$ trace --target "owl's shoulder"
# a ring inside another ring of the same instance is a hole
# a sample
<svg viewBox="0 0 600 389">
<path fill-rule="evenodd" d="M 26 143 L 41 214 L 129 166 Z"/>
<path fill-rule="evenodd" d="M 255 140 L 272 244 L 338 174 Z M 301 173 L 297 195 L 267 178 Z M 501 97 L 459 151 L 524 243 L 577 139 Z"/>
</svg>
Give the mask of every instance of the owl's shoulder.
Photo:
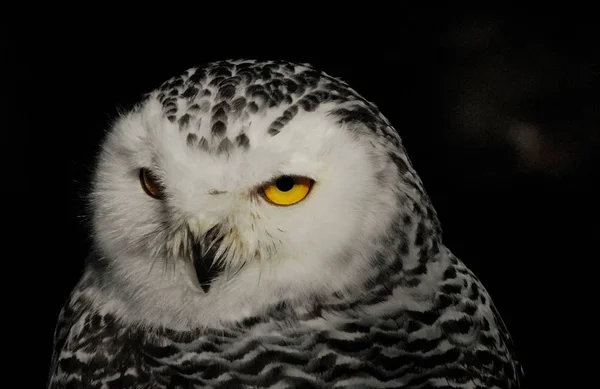
<svg viewBox="0 0 600 389">
<path fill-rule="evenodd" d="M 145 388 L 149 382 L 149 369 L 144 360 L 141 350 L 143 339 L 141 331 L 119 323 L 113 314 L 104 311 L 95 306 L 80 284 L 72 293 L 60 311 L 54 335 L 54 344 L 48 388 L 55 389 L 66 387 L 111 384 L 120 387 Z"/>
</svg>

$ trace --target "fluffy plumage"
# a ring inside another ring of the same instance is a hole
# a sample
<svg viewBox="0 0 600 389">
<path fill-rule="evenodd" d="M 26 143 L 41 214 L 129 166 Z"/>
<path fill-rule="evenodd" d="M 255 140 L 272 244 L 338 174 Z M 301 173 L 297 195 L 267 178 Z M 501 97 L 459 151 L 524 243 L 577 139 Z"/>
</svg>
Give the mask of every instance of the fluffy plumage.
<svg viewBox="0 0 600 389">
<path fill-rule="evenodd" d="M 49 388 L 512 388 L 522 388 L 522 371 L 515 357 L 510 336 L 483 285 L 443 244 L 438 218 L 394 128 L 376 108 L 345 83 L 305 64 L 270 61 L 230 60 L 190 69 L 148 94 L 143 102 L 115 122 L 102 146 L 90 197 L 95 246 L 83 275 L 58 319 Z M 261 197 L 257 188 L 282 174 L 308 176 L 316 183 L 305 200 L 290 206 L 274 206 Z M 151 170 L 164 195 L 159 200 L 148 196 L 140 187 L 139 170 Z"/>
</svg>

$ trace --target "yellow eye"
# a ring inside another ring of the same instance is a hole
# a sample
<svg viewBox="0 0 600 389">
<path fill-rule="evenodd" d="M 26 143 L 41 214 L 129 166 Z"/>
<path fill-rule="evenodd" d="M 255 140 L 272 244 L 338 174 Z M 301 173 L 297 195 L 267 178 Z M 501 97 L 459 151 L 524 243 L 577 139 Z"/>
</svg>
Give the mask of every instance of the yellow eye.
<svg viewBox="0 0 600 389">
<path fill-rule="evenodd" d="M 152 173 L 145 168 L 140 169 L 139 177 L 142 187 L 147 194 L 152 197 L 158 199 L 162 198 L 161 188 L 156 178 L 152 174 Z"/>
<path fill-rule="evenodd" d="M 264 186 L 262 190 L 265 198 L 270 202 L 277 205 L 291 205 L 297 203 L 305 198 L 308 194 L 314 182 L 314 181 L 306 177 L 288 176 L 283 176 Z"/>
</svg>

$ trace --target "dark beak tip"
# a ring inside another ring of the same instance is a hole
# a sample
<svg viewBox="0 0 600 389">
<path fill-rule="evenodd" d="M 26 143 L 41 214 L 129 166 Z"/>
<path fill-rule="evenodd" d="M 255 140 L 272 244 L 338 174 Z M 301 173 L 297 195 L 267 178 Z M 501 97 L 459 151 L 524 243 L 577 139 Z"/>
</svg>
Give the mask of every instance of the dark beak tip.
<svg viewBox="0 0 600 389">
<path fill-rule="evenodd" d="M 223 264 L 217 261 L 216 254 L 222 242 L 222 238 L 218 238 L 217 234 L 219 230 L 219 226 L 215 226 L 208 231 L 200 240 L 194 242 L 192 246 L 193 247 L 192 258 L 198 282 L 204 292 L 208 293 L 211 287 L 212 282 L 222 274 L 224 270 Z"/>
<path fill-rule="evenodd" d="M 215 278 L 222 274 L 224 268 L 221 263 L 215 263 L 215 255 L 218 245 L 216 245 L 210 250 L 203 252 L 203 247 L 199 244 L 195 246 L 193 257 L 193 263 L 195 270 L 198 283 L 204 292 L 208 293 Z"/>
<path fill-rule="evenodd" d="M 211 285 L 210 283 L 201 283 L 200 285 L 202 289 L 205 293 L 208 293 L 210 289 Z"/>
</svg>

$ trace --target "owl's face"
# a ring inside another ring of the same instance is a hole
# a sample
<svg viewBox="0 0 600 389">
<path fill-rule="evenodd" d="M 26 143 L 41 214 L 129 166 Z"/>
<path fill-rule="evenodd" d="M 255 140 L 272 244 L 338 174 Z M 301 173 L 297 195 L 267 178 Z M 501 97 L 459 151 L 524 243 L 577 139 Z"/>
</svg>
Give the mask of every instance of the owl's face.
<svg viewBox="0 0 600 389">
<path fill-rule="evenodd" d="M 277 132 L 269 131 L 274 121 L 299 99 L 251 113 L 235 115 L 230 109 L 224 131 L 215 131 L 215 99 L 196 99 L 191 102 L 208 101 L 210 105 L 185 122 L 167 117 L 162 92 L 156 91 L 140 106 L 117 121 L 104 143 L 95 179 L 92 199 L 95 240 L 108 265 L 111 282 L 107 289 L 120 298 L 124 313 L 132 318 L 151 315 L 152 319 L 172 326 L 209 325 L 258 314 L 272 304 L 283 299 L 299 301 L 335 291 L 350 290 L 360 282 L 395 213 L 397 175 L 385 150 L 389 146 L 358 121 L 346 122 L 331 113 L 340 107 L 340 102 L 324 101 L 311 110 L 300 110 Z M 178 101 L 179 117 L 184 114 L 181 97 Z M 234 92 L 242 95 L 247 85 Z"/>
</svg>

